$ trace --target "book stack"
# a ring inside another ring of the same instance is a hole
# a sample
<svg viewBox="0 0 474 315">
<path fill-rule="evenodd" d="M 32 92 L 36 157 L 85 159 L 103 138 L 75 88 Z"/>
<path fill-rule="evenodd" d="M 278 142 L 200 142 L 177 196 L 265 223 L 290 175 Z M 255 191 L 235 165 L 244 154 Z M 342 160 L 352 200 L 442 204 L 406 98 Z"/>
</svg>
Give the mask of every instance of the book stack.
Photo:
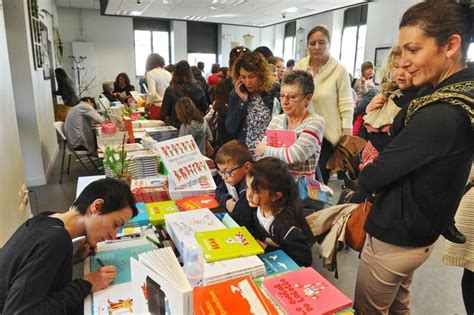
<svg viewBox="0 0 474 315">
<path fill-rule="evenodd" d="M 312 268 L 308 267 L 279 275 L 263 280 L 263 286 L 273 300 L 288 314 L 303 314 L 301 313 L 320 315 L 332 314 L 345 309 L 352 305 L 352 301 L 336 288 L 321 275 Z"/>
<path fill-rule="evenodd" d="M 263 262 L 256 255 L 243 257 L 218 261 L 210 263 L 204 262 L 204 284 L 208 285 L 244 276 L 249 276 L 254 279 L 262 277 L 265 275 L 265 267 Z"/>
<path fill-rule="evenodd" d="M 164 201 L 149 203 L 145 203 L 146 212 L 148 215 L 150 222 L 155 226 L 160 225 L 164 223 L 164 216 L 167 214 L 175 213 L 179 211 L 175 201 L 170 200 L 168 201 Z"/>
<path fill-rule="evenodd" d="M 169 194 L 170 198 L 175 200 L 183 198 L 187 198 L 196 196 L 207 195 L 215 195 L 216 185 L 212 177 L 213 176 L 203 176 L 198 179 L 192 181 L 188 183 L 178 186 L 175 185 L 174 181 L 170 180 L 169 183 Z"/>
<path fill-rule="evenodd" d="M 138 179 L 148 177 L 158 177 L 158 172 L 159 158 L 157 153 L 151 150 L 143 151 L 132 152 L 127 155 L 130 156 L 129 167 L 129 171 L 132 179 Z M 137 154 L 130 154 L 135 153 Z"/>
<path fill-rule="evenodd" d="M 214 196 L 208 195 L 201 195 L 201 196 L 181 198 L 181 199 L 176 200 L 176 204 L 179 208 L 180 210 L 185 211 L 205 208 L 212 209 L 219 207 L 219 203 L 217 201 Z"/>
<path fill-rule="evenodd" d="M 146 136 L 150 136 L 151 137 L 158 142 L 159 142 L 171 139 L 177 138 L 179 133 L 179 130 L 172 126 L 160 126 L 162 127 L 158 127 L 144 128 L 146 132 Z"/>
<path fill-rule="evenodd" d="M 131 190 L 136 203 L 148 203 L 169 200 L 168 189 L 168 180 L 166 176 L 160 175 L 156 177 L 145 178 L 139 179 L 135 179 L 131 181 Z"/>
<path fill-rule="evenodd" d="M 193 295 L 193 302 L 194 314 L 257 314 L 261 315 L 268 314 L 277 314 L 277 312 L 269 300 L 255 284 L 249 276 L 246 276 L 202 287 L 194 288 Z"/>
</svg>

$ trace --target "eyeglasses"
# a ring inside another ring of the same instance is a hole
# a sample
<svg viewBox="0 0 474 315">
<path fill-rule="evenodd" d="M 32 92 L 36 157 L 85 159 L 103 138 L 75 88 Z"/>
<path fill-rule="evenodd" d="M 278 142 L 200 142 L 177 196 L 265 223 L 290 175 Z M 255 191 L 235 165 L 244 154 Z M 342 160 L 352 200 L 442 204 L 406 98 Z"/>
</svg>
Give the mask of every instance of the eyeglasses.
<svg viewBox="0 0 474 315">
<path fill-rule="evenodd" d="M 250 50 L 246 48 L 237 48 L 232 51 L 238 53 L 242 52 L 246 52 Z"/>
<path fill-rule="evenodd" d="M 297 101 L 298 97 L 304 94 L 299 93 L 297 94 L 280 94 L 280 100 L 283 101 L 285 100 L 283 99 L 287 99 L 291 102 L 293 102 Z"/>
<path fill-rule="evenodd" d="M 233 172 L 240 168 L 241 168 L 245 165 L 241 165 L 231 170 L 222 170 L 218 169 L 217 172 L 220 176 L 231 177 L 233 174 Z"/>
</svg>

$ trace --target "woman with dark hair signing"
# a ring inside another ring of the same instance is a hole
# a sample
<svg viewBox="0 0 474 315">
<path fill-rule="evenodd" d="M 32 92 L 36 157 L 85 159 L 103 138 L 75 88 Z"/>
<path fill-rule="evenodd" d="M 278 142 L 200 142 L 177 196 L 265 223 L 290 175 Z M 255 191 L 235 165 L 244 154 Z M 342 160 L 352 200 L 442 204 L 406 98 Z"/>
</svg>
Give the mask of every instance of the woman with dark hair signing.
<svg viewBox="0 0 474 315">
<path fill-rule="evenodd" d="M 402 50 L 400 65 L 413 77 L 414 86 L 429 86 L 420 96 L 409 103 L 407 109 L 400 111 L 392 126 L 393 140 L 372 163 L 367 165 L 358 177 L 361 190 L 378 193 L 365 225 L 367 236 L 360 262 L 356 285 L 354 306 L 360 314 L 409 314 L 409 289 L 415 270 L 427 260 L 439 236 L 451 222 L 461 199 L 471 166 L 473 150 L 474 90 L 474 69 L 466 65 L 466 55 L 472 32 L 473 15 L 470 9 L 452 0 L 434 0 L 418 3 L 407 10 L 400 21 L 399 45 Z"/>
</svg>

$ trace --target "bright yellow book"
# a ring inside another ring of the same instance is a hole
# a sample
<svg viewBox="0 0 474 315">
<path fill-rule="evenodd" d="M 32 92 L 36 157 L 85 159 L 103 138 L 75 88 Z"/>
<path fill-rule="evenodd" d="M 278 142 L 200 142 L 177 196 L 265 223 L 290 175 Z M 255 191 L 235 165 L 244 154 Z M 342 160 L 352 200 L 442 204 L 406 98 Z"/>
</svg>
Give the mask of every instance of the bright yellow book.
<svg viewBox="0 0 474 315">
<path fill-rule="evenodd" d="M 195 233 L 196 240 L 203 247 L 204 257 L 208 263 L 210 262 L 260 254 L 264 252 L 262 248 L 245 227 L 237 227 L 231 228 L 198 232 Z"/>
<path fill-rule="evenodd" d="M 179 212 L 179 209 L 174 200 L 167 201 L 163 201 L 150 203 L 145 204 L 146 209 L 150 222 L 155 226 L 160 225 L 164 223 L 164 215 L 167 214 Z"/>
</svg>

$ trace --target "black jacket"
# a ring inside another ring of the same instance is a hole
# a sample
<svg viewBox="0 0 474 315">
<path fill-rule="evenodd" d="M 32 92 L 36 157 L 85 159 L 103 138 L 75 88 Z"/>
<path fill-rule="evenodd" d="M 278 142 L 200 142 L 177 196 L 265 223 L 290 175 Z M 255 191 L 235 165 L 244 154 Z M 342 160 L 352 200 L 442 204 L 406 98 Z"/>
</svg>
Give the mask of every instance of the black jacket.
<svg viewBox="0 0 474 315">
<path fill-rule="evenodd" d="M 0 251 L 0 314 L 68 314 L 81 313 L 83 308 L 83 300 L 91 292 L 91 284 L 83 279 L 72 280 L 72 241 L 70 236 L 61 220 L 48 217 L 51 213 L 43 213 L 30 219 L 20 226 Z"/>
<path fill-rule="evenodd" d="M 184 96 L 188 97 L 193 101 L 196 106 L 204 115 L 208 109 L 208 104 L 206 98 L 205 93 L 199 83 L 195 82 L 191 83 L 186 83 L 182 85 L 174 84 L 170 85 L 165 91 L 163 98 L 162 107 L 163 114 L 167 117 L 169 124 L 179 129 L 181 124 L 176 115 L 175 107 L 178 99 Z"/>
<path fill-rule="evenodd" d="M 255 211 L 253 216 L 256 233 L 252 235 L 258 240 L 263 241 L 267 238 L 270 238 L 274 242 L 280 246 L 278 247 L 268 246 L 265 248 L 265 252 L 269 252 L 281 249 L 300 266 L 305 266 L 307 267 L 312 265 L 312 260 L 311 245 L 309 241 L 309 237 L 299 228 L 288 222 L 283 221 L 280 216 L 276 215 L 274 220 L 270 227 L 270 234 L 265 229 L 259 222 Z"/>
<path fill-rule="evenodd" d="M 395 132 L 393 141 L 384 149 L 376 160 L 363 169 L 358 179 L 361 189 L 367 192 L 378 192 L 365 226 L 367 232 L 378 239 L 391 244 L 418 247 L 432 245 L 452 220 L 461 198 L 464 186 L 468 177 L 472 162 L 473 144 L 473 136 L 469 117 L 463 108 L 442 101 L 438 101 L 417 110 L 406 123 L 404 118 L 396 117 L 391 129 Z M 434 88 L 424 91 L 424 95 L 432 94 L 434 91 L 455 83 L 474 80 L 474 72 L 471 67 L 453 75 Z M 406 110 L 402 110 L 398 115 L 406 115 Z M 472 98 L 474 94 L 472 90 L 467 92 Z"/>
</svg>

